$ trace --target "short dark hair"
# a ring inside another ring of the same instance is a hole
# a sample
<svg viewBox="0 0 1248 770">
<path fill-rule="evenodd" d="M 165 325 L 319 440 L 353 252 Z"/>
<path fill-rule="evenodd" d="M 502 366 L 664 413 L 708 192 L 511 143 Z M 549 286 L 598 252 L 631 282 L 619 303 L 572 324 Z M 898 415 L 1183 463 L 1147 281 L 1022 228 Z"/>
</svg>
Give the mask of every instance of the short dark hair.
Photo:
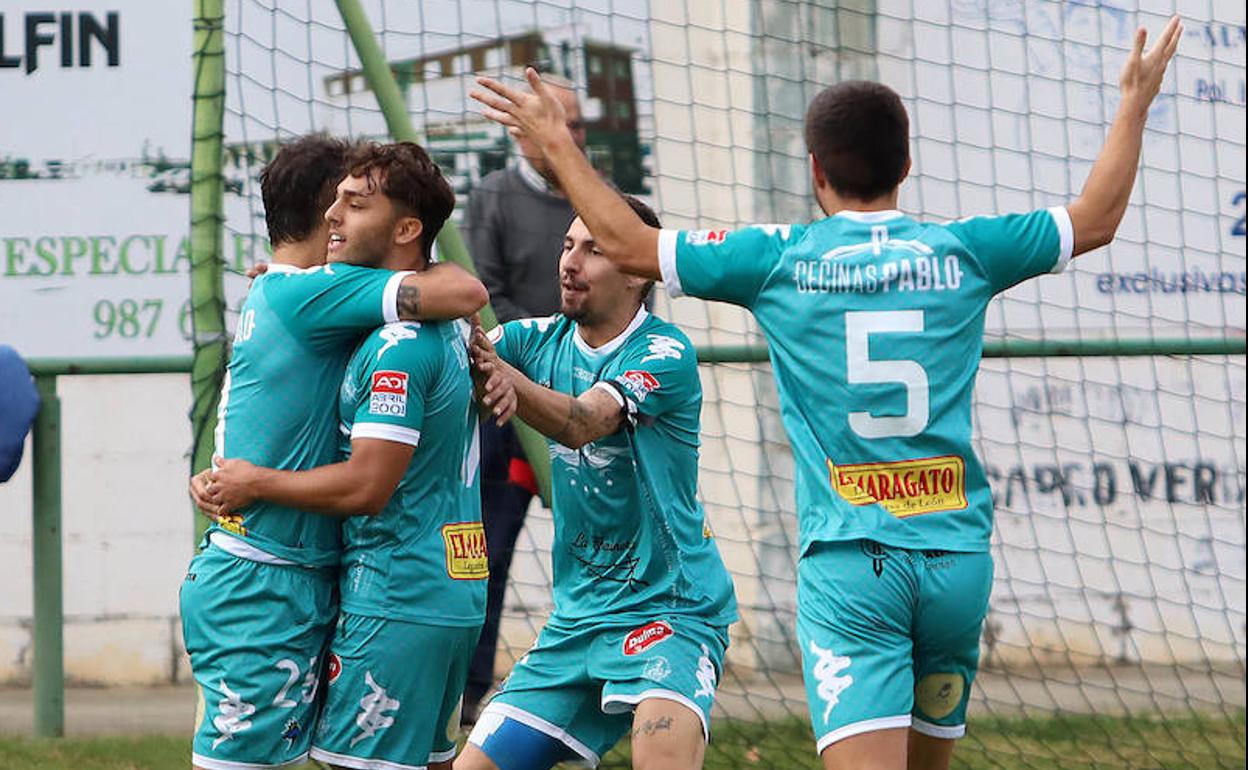
<svg viewBox="0 0 1248 770">
<path fill-rule="evenodd" d="M 832 188 L 841 195 L 864 201 L 875 199 L 892 191 L 901 181 L 909 156 L 907 113 L 897 93 L 883 84 L 867 81 L 846 81 L 826 88 L 815 97 L 806 112 L 804 134 L 807 147 Z"/>
<path fill-rule="evenodd" d="M 337 185 L 345 174 L 345 159 L 349 148 L 346 142 L 323 133 L 314 133 L 285 144 L 261 171 L 259 177 L 269 239 L 272 246 L 305 240 L 322 224 L 325 212 L 334 200 Z"/>
<path fill-rule="evenodd" d="M 420 145 L 410 142 L 383 144 L 373 142 L 357 145 L 349 154 L 346 161 L 347 174 L 354 177 L 367 177 L 373 169 L 379 172 L 381 192 L 408 214 L 416 216 L 422 223 L 422 243 L 426 264 L 430 261 L 434 241 L 455 207 L 455 194 L 438 166 Z"/>
<path fill-rule="evenodd" d="M 661 223 L 656 213 L 646 204 L 632 195 L 621 194 L 625 201 L 644 223 L 653 228 L 661 228 Z M 651 296 L 655 282 L 651 280 L 646 282 L 641 288 L 640 297 L 643 303 Z"/>
</svg>

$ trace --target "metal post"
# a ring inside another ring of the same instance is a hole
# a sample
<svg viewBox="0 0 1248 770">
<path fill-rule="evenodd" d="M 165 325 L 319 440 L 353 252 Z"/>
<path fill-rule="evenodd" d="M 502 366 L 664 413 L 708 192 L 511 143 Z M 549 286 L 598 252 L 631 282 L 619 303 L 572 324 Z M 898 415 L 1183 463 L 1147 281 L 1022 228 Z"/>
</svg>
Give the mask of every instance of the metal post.
<svg viewBox="0 0 1248 770">
<path fill-rule="evenodd" d="M 35 708 L 34 728 L 36 737 L 62 737 L 64 733 L 63 607 L 62 586 L 62 527 L 60 402 L 57 393 L 55 375 L 36 376 L 36 386 L 41 399 L 41 407 L 33 426 L 33 524 L 34 664 L 33 679 Z"/>
</svg>

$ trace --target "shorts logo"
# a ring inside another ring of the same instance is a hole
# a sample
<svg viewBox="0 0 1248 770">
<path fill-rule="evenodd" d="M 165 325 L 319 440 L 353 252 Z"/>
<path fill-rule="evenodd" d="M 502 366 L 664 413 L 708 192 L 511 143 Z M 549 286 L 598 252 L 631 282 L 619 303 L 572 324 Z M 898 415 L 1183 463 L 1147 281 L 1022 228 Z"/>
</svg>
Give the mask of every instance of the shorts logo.
<svg viewBox="0 0 1248 770">
<path fill-rule="evenodd" d="M 968 506 L 965 487 L 965 463 L 961 457 L 951 455 L 893 462 L 866 463 L 850 465 L 836 465 L 829 459 L 827 463 L 832 486 L 848 503 L 858 506 L 878 504 L 898 518 L 929 513 L 964 509 Z"/>
<path fill-rule="evenodd" d="M 213 725 L 220 734 L 211 745 L 214 750 L 219 747 L 221 743 L 233 739 L 236 734 L 251 728 L 253 724 L 248 718 L 256 713 L 256 705 L 243 701 L 240 695 L 229 688 L 224 681 L 220 680 L 218 686 L 223 696 L 217 705 L 218 714 L 213 719 Z"/>
<path fill-rule="evenodd" d="M 711 230 L 690 231 L 686 233 L 686 244 L 692 246 L 723 243 L 729 232 L 726 228 L 725 229 Z"/>
<path fill-rule="evenodd" d="M 826 725 L 831 711 L 839 702 L 839 696 L 847 688 L 853 684 L 853 676 L 846 674 L 841 676 L 841 672 L 850 667 L 852 660 L 847 656 L 838 656 L 832 650 L 821 648 L 812 640 L 809 645 L 810 651 L 815 657 L 812 674 L 816 682 L 816 695 L 826 703 L 822 717 Z"/>
<path fill-rule="evenodd" d="M 627 656 L 635 655 L 645 651 L 655 646 L 674 635 L 674 630 L 666 621 L 655 621 L 632 631 L 624 638 L 622 648 L 623 654 Z"/>
<path fill-rule="evenodd" d="M 713 699 L 717 682 L 717 675 L 714 666 L 709 657 L 709 649 L 706 644 L 701 644 L 702 655 L 698 658 L 698 669 L 695 675 L 699 685 L 694 694 L 694 699 L 705 697 Z"/>
<path fill-rule="evenodd" d="M 927 717 L 935 719 L 943 719 L 953 713 L 961 704 L 965 688 L 965 681 L 961 675 L 952 673 L 933 673 L 923 677 L 916 687 L 915 701 L 920 711 Z"/>
<path fill-rule="evenodd" d="M 369 413 L 372 414 L 402 417 L 406 415 L 406 411 L 408 387 L 408 373 L 390 370 L 379 370 L 373 374 L 370 394 Z"/>
<path fill-rule="evenodd" d="M 450 524 L 442 526 L 442 532 L 445 548 L 446 571 L 452 579 L 463 580 L 476 580 L 488 578 L 489 572 L 487 547 L 482 523 L 478 521 Z"/>
<path fill-rule="evenodd" d="M 352 749 L 361 741 L 375 737 L 378 732 L 392 726 L 395 721 L 395 716 L 384 713 L 398 710 L 401 705 L 400 701 L 389 696 L 385 689 L 372 678 L 371 671 L 366 671 L 365 682 L 370 691 L 360 702 L 361 711 L 356 717 L 355 722 L 362 732 L 352 739 L 349 745 Z"/>
<path fill-rule="evenodd" d="M 342 671 L 342 664 L 339 657 L 336 653 L 330 652 L 327 664 L 327 675 L 329 685 L 333 685 L 338 679 Z"/>
<path fill-rule="evenodd" d="M 659 389 L 660 383 L 651 373 L 643 370 L 628 370 L 616 379 L 629 390 L 638 401 L 644 401 L 648 394 Z"/>
<path fill-rule="evenodd" d="M 642 677 L 655 682 L 661 682 L 667 679 L 671 673 L 671 665 L 665 656 L 657 656 L 648 660 L 642 671 Z"/>
</svg>

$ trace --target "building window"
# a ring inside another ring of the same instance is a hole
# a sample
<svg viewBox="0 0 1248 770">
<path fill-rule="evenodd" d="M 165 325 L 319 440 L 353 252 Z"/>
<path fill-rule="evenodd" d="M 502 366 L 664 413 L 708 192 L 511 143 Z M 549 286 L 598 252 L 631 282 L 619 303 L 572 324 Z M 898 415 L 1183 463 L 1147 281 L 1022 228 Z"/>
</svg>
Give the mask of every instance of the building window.
<svg viewBox="0 0 1248 770">
<path fill-rule="evenodd" d="M 617 58 L 614 62 L 614 73 L 617 78 L 626 79 L 630 78 L 630 63 L 628 59 L 624 58 Z"/>
<path fill-rule="evenodd" d="M 345 81 L 341 78 L 334 78 L 327 81 L 327 94 L 332 97 L 344 95 L 345 89 Z"/>
<path fill-rule="evenodd" d="M 471 63 L 471 55 L 468 53 L 462 53 L 454 56 L 452 60 L 452 75 L 459 75 L 471 72 L 472 68 Z"/>
<path fill-rule="evenodd" d="M 617 102 L 615 106 L 616 117 L 620 120 L 628 120 L 631 116 L 631 105 L 627 102 Z"/>
<path fill-rule="evenodd" d="M 588 68 L 590 76 L 600 76 L 603 72 L 603 62 L 601 56 L 596 54 L 588 54 Z"/>
<path fill-rule="evenodd" d="M 484 67 L 487 69 L 500 69 L 506 65 L 505 56 L 505 49 L 500 46 L 486 49 L 484 59 Z"/>
<path fill-rule="evenodd" d="M 443 75 L 442 61 L 438 59 L 434 59 L 425 61 L 423 67 L 426 80 L 429 80 L 441 78 Z"/>
</svg>

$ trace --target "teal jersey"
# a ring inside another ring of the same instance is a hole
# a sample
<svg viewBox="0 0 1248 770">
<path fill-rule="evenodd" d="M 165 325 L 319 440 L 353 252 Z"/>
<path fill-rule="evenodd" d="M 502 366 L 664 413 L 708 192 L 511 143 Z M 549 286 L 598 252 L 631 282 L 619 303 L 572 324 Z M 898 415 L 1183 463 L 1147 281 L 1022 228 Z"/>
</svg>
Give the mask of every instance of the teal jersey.
<svg viewBox="0 0 1248 770">
<path fill-rule="evenodd" d="M 404 274 L 335 263 L 305 270 L 275 264 L 255 280 L 241 310 L 219 405 L 214 452 L 221 457 L 242 459 L 260 466 L 293 471 L 306 470 L 337 461 L 337 417 L 333 410 L 344 367 L 361 337 L 369 330 L 397 318 L 397 293 Z M 213 525 L 212 531 L 225 531 L 270 556 L 305 566 L 336 566 L 340 555 L 340 524 L 332 519 L 260 500 Z"/>
<path fill-rule="evenodd" d="M 771 364 L 778 387 L 782 416 L 796 462 L 796 497 L 802 554 L 815 542 L 865 538 L 900 548 L 987 551 L 993 522 L 989 484 L 971 445 L 972 393 L 982 351 L 985 310 L 992 296 L 1032 276 L 1062 270 L 1073 252 L 1073 231 L 1067 211 L 1061 207 L 1019 215 L 973 218 L 945 224 L 922 224 L 897 212 L 846 212 L 806 225 L 761 225 L 734 231 L 662 231 L 659 242 L 660 268 L 669 292 L 729 302 L 751 309 L 769 342 Z"/>
<path fill-rule="evenodd" d="M 466 322 L 391 323 L 368 335 L 353 355 L 342 380 L 339 403 L 343 449 L 349 455 L 351 439 L 383 439 L 415 447 L 408 469 L 383 510 L 377 516 L 352 516 L 343 526 L 341 605 L 345 612 L 388 619 L 452 626 L 480 625 L 484 619 L 488 570 L 485 537 L 481 521 L 478 472 L 479 450 L 476 409 L 466 347 Z"/>
<path fill-rule="evenodd" d="M 651 620 L 658 613 L 694 616 L 714 625 L 726 625 L 737 618 L 733 588 L 696 496 L 701 394 L 695 349 L 679 329 L 641 309 L 624 333 L 598 348 L 591 348 L 580 336 L 575 323 L 561 315 L 510 322 L 493 332 L 499 355 L 538 384 L 575 397 L 597 386 L 613 396 L 626 412 L 625 426 L 576 451 L 551 440 L 554 537 L 552 551 L 554 622 L 574 623 L 606 621 L 623 625 Z"/>
</svg>

